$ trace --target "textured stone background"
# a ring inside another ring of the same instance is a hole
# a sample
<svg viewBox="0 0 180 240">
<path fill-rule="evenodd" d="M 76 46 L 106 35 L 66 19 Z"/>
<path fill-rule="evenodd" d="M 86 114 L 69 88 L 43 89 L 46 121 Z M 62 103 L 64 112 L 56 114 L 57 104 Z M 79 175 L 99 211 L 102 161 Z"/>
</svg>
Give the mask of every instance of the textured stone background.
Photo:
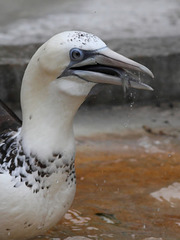
<svg viewBox="0 0 180 240">
<path fill-rule="evenodd" d="M 149 102 L 153 104 L 159 104 L 164 101 L 169 102 L 179 99 L 180 93 L 180 4 L 178 0 L 167 1 L 169 0 L 97 0 L 68 0 L 64 1 L 52 0 L 33 0 L 29 1 L 23 0 L 0 0 L 0 98 L 9 104 L 12 108 L 19 108 L 19 94 L 22 76 L 28 61 L 40 44 L 56 33 L 66 30 L 82 30 L 92 32 L 101 38 L 113 49 L 144 64 L 152 70 L 155 76 L 154 80 L 150 82 L 150 78 L 145 81 L 155 88 L 155 92 L 135 91 L 129 91 L 125 99 L 121 87 L 104 85 L 98 86 L 92 91 L 91 96 L 86 102 L 86 104 L 117 104 L 128 101 L 141 101 L 142 104 Z"/>
</svg>

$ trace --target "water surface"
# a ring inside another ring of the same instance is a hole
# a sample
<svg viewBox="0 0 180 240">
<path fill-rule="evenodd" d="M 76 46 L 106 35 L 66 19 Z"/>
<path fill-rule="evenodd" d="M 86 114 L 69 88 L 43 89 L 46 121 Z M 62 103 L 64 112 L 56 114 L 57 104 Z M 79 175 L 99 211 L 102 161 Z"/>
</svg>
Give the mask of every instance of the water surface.
<svg viewBox="0 0 180 240">
<path fill-rule="evenodd" d="M 99 135 L 91 137 L 80 137 L 78 141 L 76 161 L 77 181 L 77 190 L 75 199 L 71 208 L 61 221 L 50 231 L 46 239 L 61 240 L 85 240 L 89 239 L 100 240 L 118 239 L 123 240 L 137 239 L 138 240 L 179 240 L 180 232 L 180 153 L 178 147 L 178 139 L 174 136 L 167 136 L 159 132 L 158 134 L 130 135 L 122 137 L 114 134 Z"/>
</svg>

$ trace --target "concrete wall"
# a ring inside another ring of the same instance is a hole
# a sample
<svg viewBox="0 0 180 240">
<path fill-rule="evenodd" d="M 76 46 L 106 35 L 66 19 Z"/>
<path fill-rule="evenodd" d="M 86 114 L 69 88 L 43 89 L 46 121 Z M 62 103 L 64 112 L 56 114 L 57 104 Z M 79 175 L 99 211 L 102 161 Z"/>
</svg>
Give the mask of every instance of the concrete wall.
<svg viewBox="0 0 180 240">
<path fill-rule="evenodd" d="M 146 79 L 146 82 L 156 90 L 153 92 L 129 90 L 125 98 L 121 87 L 103 85 L 95 87 L 85 103 L 90 105 L 99 104 L 115 104 L 138 101 L 144 104 L 148 103 L 159 104 L 163 101 L 171 102 L 180 98 L 180 2 L 177 0 L 170 1 L 166 0 L 156 0 L 158 1 L 142 0 L 137 1 L 129 0 L 114 0 L 84 1 L 80 0 L 74 1 L 47 1 L 28 1 L 22 0 L 6 1 L 0 0 L 0 98 L 14 108 L 19 108 L 19 95 L 21 82 L 24 70 L 30 58 L 39 46 L 51 36 L 58 32 L 71 29 L 79 29 L 95 33 L 103 39 L 112 49 L 145 65 L 152 70 L 155 76 L 155 80 Z"/>
</svg>

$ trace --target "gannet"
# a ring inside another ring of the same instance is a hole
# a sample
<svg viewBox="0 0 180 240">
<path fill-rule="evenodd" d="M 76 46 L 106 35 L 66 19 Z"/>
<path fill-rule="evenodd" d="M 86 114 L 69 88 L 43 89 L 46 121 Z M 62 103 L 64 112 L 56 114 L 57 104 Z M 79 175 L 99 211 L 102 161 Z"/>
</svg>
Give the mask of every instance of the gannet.
<svg viewBox="0 0 180 240">
<path fill-rule="evenodd" d="M 152 90 L 152 88 L 136 79 L 130 71 L 141 72 L 153 77 L 152 73 L 148 68 L 109 49 L 103 41 L 95 35 L 79 31 L 67 31 L 54 36 L 39 48 L 30 61 L 25 71 L 22 83 L 21 91 L 22 125 L 15 129 L 6 128 L 0 135 L 0 240 L 17 240 L 28 239 L 43 234 L 60 220 L 70 207 L 74 198 L 76 187 L 76 178 L 74 162 L 75 158 L 75 147 L 73 129 L 73 119 L 80 105 L 83 103 L 91 89 L 98 83 L 105 83 L 117 85 L 126 85 L 130 87 L 149 90 Z"/>
</svg>

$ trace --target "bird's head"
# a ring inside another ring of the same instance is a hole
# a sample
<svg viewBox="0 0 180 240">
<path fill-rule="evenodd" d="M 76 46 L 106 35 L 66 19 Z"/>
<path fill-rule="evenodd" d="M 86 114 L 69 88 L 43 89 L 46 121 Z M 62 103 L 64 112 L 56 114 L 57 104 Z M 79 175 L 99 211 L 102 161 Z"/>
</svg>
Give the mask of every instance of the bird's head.
<svg viewBox="0 0 180 240">
<path fill-rule="evenodd" d="M 21 133 L 24 148 L 28 152 L 33 152 L 42 158 L 49 156 L 53 151 L 56 152 L 59 148 L 74 152 L 72 122 L 77 110 L 84 100 L 93 86 L 98 83 L 105 83 L 117 85 L 123 85 L 136 88 L 151 90 L 153 89 L 147 85 L 142 83 L 130 72 L 132 71 L 144 73 L 153 77 L 151 71 L 144 66 L 129 59 L 109 49 L 104 42 L 92 34 L 76 31 L 70 31 L 57 34 L 39 48 L 32 58 L 25 72 L 22 84 L 21 93 L 21 102 L 23 119 L 23 123 Z"/>
<path fill-rule="evenodd" d="M 56 86 L 56 88 L 60 91 L 70 95 L 81 96 L 86 96 L 93 86 L 98 83 L 105 83 L 117 85 L 124 85 L 129 87 L 150 90 L 152 90 L 152 88 L 141 82 L 133 75 L 131 71 L 137 72 L 141 72 L 150 76 L 153 77 L 152 73 L 148 68 L 113 51 L 109 49 L 103 41 L 93 34 L 77 31 L 68 31 L 56 35 L 40 47 L 36 54 L 34 55 L 33 60 L 36 63 L 43 73 L 47 75 Z"/>
</svg>

